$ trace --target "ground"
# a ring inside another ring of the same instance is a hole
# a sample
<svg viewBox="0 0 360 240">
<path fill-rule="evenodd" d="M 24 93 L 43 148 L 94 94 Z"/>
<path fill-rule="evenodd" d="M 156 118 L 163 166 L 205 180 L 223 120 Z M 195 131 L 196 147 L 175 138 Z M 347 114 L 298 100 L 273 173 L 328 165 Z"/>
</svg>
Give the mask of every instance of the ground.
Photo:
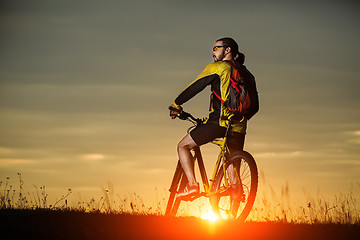
<svg viewBox="0 0 360 240">
<path fill-rule="evenodd" d="M 241 223 L 234 221 L 220 221 L 212 222 L 191 217 L 183 217 L 179 218 L 171 217 L 142 215 L 87 213 L 76 211 L 25 210 L 0 210 L 0 239 L 75 239 L 79 240 L 88 239 L 165 239 L 241 239 L 314 239 L 360 239 L 360 224 L 304 224 L 251 222 Z"/>
</svg>

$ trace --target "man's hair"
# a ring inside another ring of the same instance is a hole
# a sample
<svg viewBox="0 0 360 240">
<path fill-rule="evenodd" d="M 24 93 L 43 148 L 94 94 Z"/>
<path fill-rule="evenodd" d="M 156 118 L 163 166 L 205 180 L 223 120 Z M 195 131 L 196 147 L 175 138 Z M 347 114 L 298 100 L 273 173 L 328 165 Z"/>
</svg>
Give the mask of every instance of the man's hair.
<svg viewBox="0 0 360 240">
<path fill-rule="evenodd" d="M 222 41 L 224 46 L 226 47 L 230 47 L 231 49 L 231 54 L 232 56 L 235 60 L 237 62 L 240 64 L 244 64 L 245 59 L 245 55 L 244 54 L 239 52 L 238 45 L 235 40 L 229 37 L 225 37 L 217 40 L 218 41 Z"/>
</svg>

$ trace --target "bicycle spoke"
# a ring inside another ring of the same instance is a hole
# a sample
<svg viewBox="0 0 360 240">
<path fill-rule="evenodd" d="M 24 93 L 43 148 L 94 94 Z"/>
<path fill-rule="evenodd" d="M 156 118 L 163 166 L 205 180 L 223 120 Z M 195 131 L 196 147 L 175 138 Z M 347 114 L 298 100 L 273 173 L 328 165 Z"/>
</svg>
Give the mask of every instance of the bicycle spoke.
<svg viewBox="0 0 360 240">
<path fill-rule="evenodd" d="M 224 179 L 224 175 L 223 171 L 219 171 L 215 180 L 214 185 L 215 186 L 214 190 L 219 190 L 221 185 L 225 189 L 222 194 L 219 194 L 219 199 L 218 204 L 213 206 L 214 212 L 219 212 L 222 218 L 227 218 L 230 216 L 234 218 L 238 218 L 242 221 L 244 221 L 251 209 L 254 202 L 257 189 L 257 180 L 258 180 L 256 164 L 250 154 L 246 153 L 243 153 L 237 157 L 238 165 L 235 170 L 239 172 L 240 182 L 242 188 L 225 188 L 227 179 Z M 234 164 L 236 165 L 236 160 L 232 160 L 228 165 Z M 241 196 L 239 197 L 239 192 L 237 191 L 241 191 Z"/>
</svg>

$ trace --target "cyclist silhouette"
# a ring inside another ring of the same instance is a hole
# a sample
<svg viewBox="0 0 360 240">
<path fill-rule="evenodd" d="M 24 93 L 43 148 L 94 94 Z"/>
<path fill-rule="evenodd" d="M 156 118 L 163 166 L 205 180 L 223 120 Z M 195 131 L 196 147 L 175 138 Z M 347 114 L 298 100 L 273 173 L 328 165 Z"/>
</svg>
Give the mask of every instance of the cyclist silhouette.
<svg viewBox="0 0 360 240">
<path fill-rule="evenodd" d="M 174 108 L 180 111 L 182 110 L 182 105 L 204 89 L 209 85 L 211 86 L 211 111 L 204 124 L 198 126 L 183 137 L 178 144 L 177 149 L 178 154 L 181 165 L 188 180 L 188 183 L 183 192 L 178 193 L 177 197 L 188 197 L 199 193 L 199 184 L 196 180 L 194 170 L 193 156 L 190 151 L 196 147 L 207 143 L 217 138 L 223 137 L 226 131 L 227 123 L 226 119 L 232 114 L 217 97 L 214 97 L 214 92 L 223 99 L 227 99 L 229 92 L 229 87 L 232 70 L 230 65 L 224 61 L 234 61 L 245 73 L 246 78 L 245 81 L 251 82 L 254 99 L 254 107 L 251 114 L 234 122 L 232 122 L 233 126 L 228 143 L 229 148 L 233 150 L 241 150 L 243 149 L 248 119 L 259 110 L 258 101 L 255 79 L 253 75 L 248 71 L 244 65 L 244 54 L 240 53 L 238 49 L 238 44 L 231 38 L 226 38 L 222 38 L 216 41 L 212 50 L 212 56 L 215 62 L 206 66 L 202 73 L 190 84 L 181 92 L 170 107 Z M 229 176 L 232 187 L 235 191 L 239 188 L 237 180 L 233 168 L 228 168 Z M 177 112 L 170 109 L 170 116 L 173 120 L 176 116 Z"/>
</svg>

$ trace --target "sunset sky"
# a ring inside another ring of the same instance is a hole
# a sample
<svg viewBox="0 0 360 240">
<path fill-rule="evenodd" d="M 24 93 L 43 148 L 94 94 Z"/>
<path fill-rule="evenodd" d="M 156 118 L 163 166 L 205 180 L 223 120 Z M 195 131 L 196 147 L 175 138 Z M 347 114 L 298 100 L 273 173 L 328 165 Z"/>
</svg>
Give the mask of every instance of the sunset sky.
<svg viewBox="0 0 360 240">
<path fill-rule="evenodd" d="M 177 160 L 176 145 L 185 133 L 189 123 L 169 119 L 167 108 L 181 91 L 212 61 L 211 50 L 216 39 L 227 36 L 233 37 L 246 55 L 245 65 L 255 75 L 260 99 L 260 111 L 249 123 L 245 149 L 253 154 L 263 175 L 260 184 L 268 184 L 278 190 L 288 182 L 293 195 L 305 191 L 330 195 L 350 190 L 351 184 L 360 184 L 360 19 L 359 15 L 360 3 L 355 1 L 225 1 L 199 0 L 168 1 L 162 0 L 103 1 L 87 0 L 39 1 L 3 0 L 0 4 L 0 181 L 8 177 L 15 180 L 20 172 L 30 192 L 33 185 L 45 185 L 52 196 L 60 196 L 71 188 L 75 198 L 96 196 L 110 181 L 118 193 L 135 192 L 151 203 L 158 195 L 162 198 L 169 186 Z M 197 116 L 207 116 L 210 92 L 208 88 L 183 106 Z M 216 147 L 203 147 L 207 166 L 211 169 L 216 156 Z"/>
</svg>

